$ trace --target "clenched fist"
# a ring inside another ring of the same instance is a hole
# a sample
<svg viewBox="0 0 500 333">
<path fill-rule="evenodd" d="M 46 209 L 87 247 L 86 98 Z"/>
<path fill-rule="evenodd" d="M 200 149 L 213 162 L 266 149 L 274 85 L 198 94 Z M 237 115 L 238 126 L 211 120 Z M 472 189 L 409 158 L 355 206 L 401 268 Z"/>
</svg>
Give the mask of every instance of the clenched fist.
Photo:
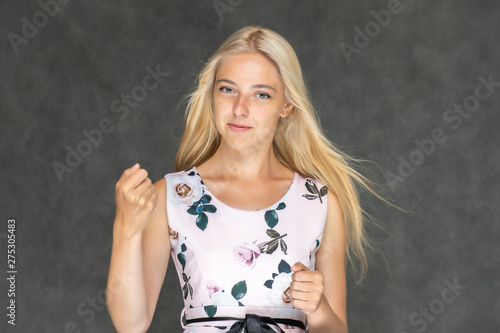
<svg viewBox="0 0 500 333">
<path fill-rule="evenodd" d="M 298 262 L 291 267 L 292 273 L 292 281 L 290 285 L 292 302 L 293 306 L 308 314 L 315 312 L 318 308 L 323 295 L 324 287 L 324 278 L 322 273 L 317 270 L 312 271 L 302 263 Z"/>
<path fill-rule="evenodd" d="M 150 219 L 156 208 L 158 195 L 150 179 L 146 170 L 140 168 L 140 166 L 137 162 L 135 165 L 124 171 L 121 177 L 116 184 L 115 190 L 116 204 L 116 214 L 115 225 L 120 231 L 123 236 L 130 237 L 140 234 Z"/>
</svg>

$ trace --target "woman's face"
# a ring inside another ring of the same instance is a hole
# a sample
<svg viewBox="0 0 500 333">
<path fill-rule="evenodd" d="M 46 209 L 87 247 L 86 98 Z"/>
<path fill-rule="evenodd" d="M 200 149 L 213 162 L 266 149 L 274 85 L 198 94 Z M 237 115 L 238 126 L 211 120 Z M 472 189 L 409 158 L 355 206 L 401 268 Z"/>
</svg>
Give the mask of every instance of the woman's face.
<svg viewBox="0 0 500 333">
<path fill-rule="evenodd" d="M 292 110 L 293 106 L 285 100 L 283 84 L 274 65 L 262 55 L 257 53 L 235 55 L 227 58 L 222 62 L 216 75 L 213 93 L 213 103 L 215 124 L 222 138 L 221 145 L 226 144 L 232 148 L 240 151 L 258 149 L 267 149 L 271 145 L 279 118 L 287 115 Z"/>
</svg>

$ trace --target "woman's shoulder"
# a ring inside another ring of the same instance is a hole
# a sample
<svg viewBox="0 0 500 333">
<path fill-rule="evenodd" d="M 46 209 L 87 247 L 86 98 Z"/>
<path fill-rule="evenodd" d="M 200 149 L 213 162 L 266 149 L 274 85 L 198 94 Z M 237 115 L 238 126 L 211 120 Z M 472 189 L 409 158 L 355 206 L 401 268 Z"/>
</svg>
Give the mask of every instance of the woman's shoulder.
<svg viewBox="0 0 500 333">
<path fill-rule="evenodd" d="M 192 177 L 198 175 L 194 167 L 180 171 L 170 172 L 164 175 L 164 177 L 167 181 L 171 179 L 175 179 L 185 177 Z"/>
<path fill-rule="evenodd" d="M 178 184 L 189 184 L 192 189 L 194 184 L 197 184 L 201 182 L 201 179 L 195 167 L 179 171 L 167 173 L 164 177 L 167 189 L 178 186 Z"/>
<path fill-rule="evenodd" d="M 188 169 L 175 172 L 167 173 L 164 177 L 166 183 L 167 189 L 178 186 L 180 184 L 187 184 L 191 189 L 194 186 L 198 187 L 203 184 L 200 176 L 195 167 L 193 167 Z"/>
<path fill-rule="evenodd" d="M 321 189 L 325 188 L 324 191 L 326 191 L 326 184 L 322 181 L 319 179 L 312 176 L 304 175 L 301 173 L 297 171 L 296 172 L 298 175 L 299 182 L 303 183 L 306 187 L 315 186 Z"/>
<path fill-rule="evenodd" d="M 203 193 L 203 182 L 195 167 L 193 167 L 188 169 L 175 172 L 167 173 L 164 177 L 166 184 L 166 188 L 167 198 L 173 203 L 177 205 L 180 204 L 192 204 L 193 198 L 199 198 Z"/>
</svg>

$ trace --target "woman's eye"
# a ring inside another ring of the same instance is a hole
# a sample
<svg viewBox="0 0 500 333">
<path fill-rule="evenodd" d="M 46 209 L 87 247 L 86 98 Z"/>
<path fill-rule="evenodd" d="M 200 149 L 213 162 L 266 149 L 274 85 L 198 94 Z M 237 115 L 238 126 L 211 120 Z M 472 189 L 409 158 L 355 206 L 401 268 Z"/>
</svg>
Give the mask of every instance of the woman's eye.
<svg viewBox="0 0 500 333">
<path fill-rule="evenodd" d="M 224 92 L 229 93 L 233 92 L 234 91 L 230 88 L 226 87 L 221 87 L 220 90 Z"/>
<path fill-rule="evenodd" d="M 258 93 L 257 95 L 260 99 L 264 99 L 272 97 L 267 94 L 263 93 L 262 93 Z"/>
</svg>

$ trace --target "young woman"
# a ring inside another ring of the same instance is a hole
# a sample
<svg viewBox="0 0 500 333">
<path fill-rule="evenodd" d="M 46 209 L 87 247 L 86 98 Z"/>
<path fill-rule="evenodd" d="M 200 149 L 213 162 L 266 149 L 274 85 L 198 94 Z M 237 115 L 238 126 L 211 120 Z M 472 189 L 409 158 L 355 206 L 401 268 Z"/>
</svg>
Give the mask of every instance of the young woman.
<svg viewBox="0 0 500 333">
<path fill-rule="evenodd" d="M 185 129 L 176 162 L 176 172 L 167 174 L 153 185 L 146 171 L 137 164 L 126 170 L 116 184 L 117 208 L 113 234 L 113 244 L 108 283 L 108 308 L 117 332 L 145 332 L 151 323 L 171 254 L 179 277 L 185 305 L 181 315 L 184 332 L 312 332 L 347 332 L 345 258 L 359 260 L 361 279 L 366 271 L 365 247 L 369 245 L 363 229 L 363 211 L 360 206 L 355 181 L 380 198 L 371 188 L 371 182 L 348 163 L 357 161 L 339 151 L 323 134 L 309 100 L 296 53 L 282 36 L 267 28 L 248 26 L 232 34 L 205 65 L 187 105 Z"/>
</svg>

